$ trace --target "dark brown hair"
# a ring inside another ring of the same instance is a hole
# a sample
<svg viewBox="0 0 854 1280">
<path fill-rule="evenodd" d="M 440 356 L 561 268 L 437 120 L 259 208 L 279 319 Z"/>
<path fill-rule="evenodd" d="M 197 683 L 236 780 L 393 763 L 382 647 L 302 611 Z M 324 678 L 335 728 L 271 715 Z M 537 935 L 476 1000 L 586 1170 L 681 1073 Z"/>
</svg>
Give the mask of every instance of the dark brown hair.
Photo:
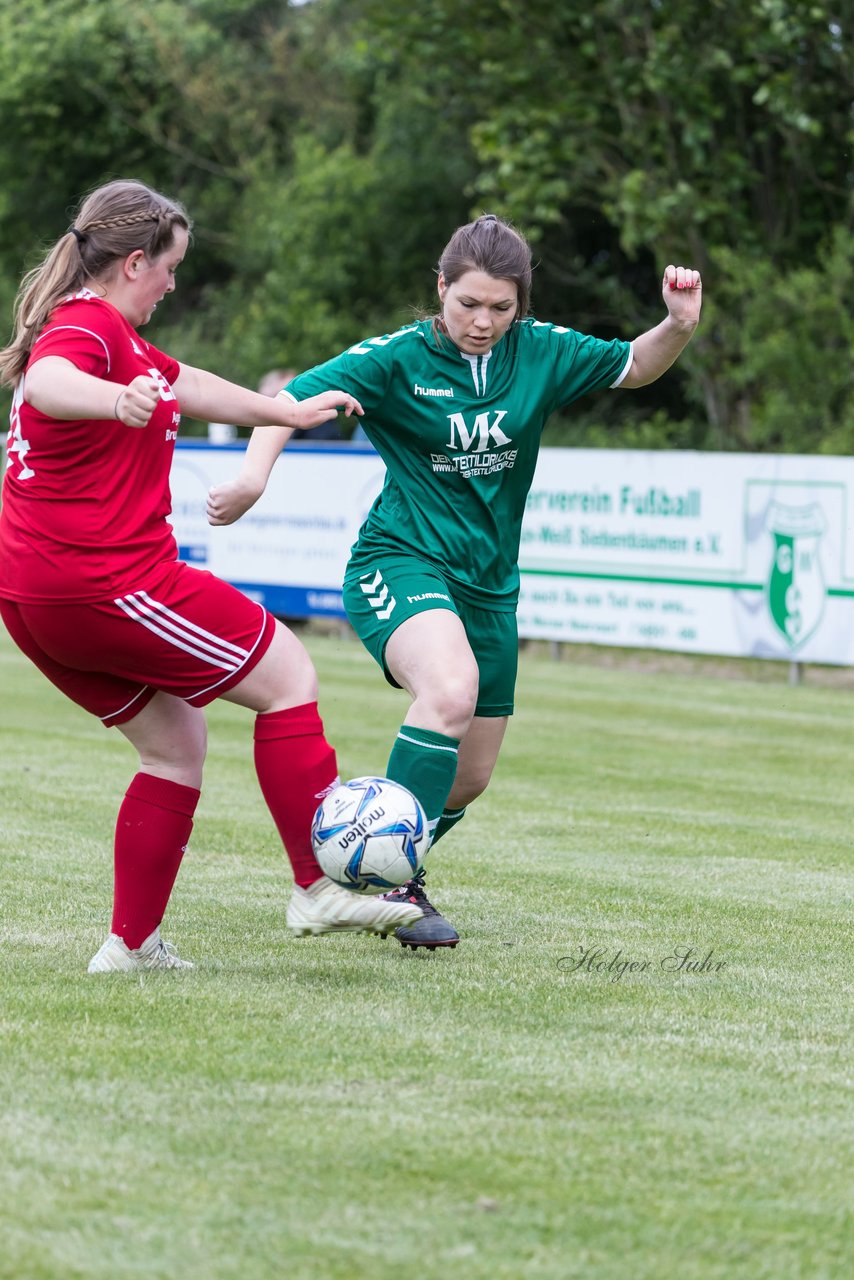
<svg viewBox="0 0 854 1280">
<path fill-rule="evenodd" d="M 10 385 L 15 383 L 25 367 L 34 344 L 50 313 L 65 296 L 96 282 L 116 263 L 140 248 L 148 259 L 154 259 L 172 246 L 176 226 L 190 231 L 191 223 L 182 205 L 134 180 L 117 180 L 97 188 L 83 200 L 70 227 L 59 239 L 41 262 L 24 276 L 17 295 L 14 311 L 14 331 L 12 341 L 0 354 L 0 383 Z"/>
<path fill-rule="evenodd" d="M 517 286 L 517 308 L 514 321 L 521 319 L 529 312 L 532 275 L 531 251 L 526 239 L 511 226 L 492 214 L 485 214 L 472 222 L 456 229 L 439 259 L 438 269 L 448 284 L 452 284 L 470 270 L 480 271 L 496 279 L 506 279 Z"/>
</svg>

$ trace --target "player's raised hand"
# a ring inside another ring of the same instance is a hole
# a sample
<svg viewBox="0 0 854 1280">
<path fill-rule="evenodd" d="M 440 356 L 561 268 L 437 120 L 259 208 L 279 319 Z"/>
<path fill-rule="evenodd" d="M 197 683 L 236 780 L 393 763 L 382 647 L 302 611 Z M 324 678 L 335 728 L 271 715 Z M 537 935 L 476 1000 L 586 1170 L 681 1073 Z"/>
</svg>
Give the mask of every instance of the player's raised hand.
<svg viewBox="0 0 854 1280">
<path fill-rule="evenodd" d="M 700 272 L 692 268 L 670 264 L 665 268 L 662 289 L 663 298 L 671 319 L 685 327 L 696 327 L 699 320 L 702 300 L 702 282 Z"/>
<path fill-rule="evenodd" d="M 288 409 L 286 425 L 294 428 L 309 429 L 319 426 L 336 417 L 339 411 L 349 416 L 363 414 L 362 404 L 352 395 L 340 390 L 330 390 L 296 403 L 291 403 Z M 287 403 L 287 397 L 279 397 L 279 404 Z"/>
<path fill-rule="evenodd" d="M 161 395 L 161 388 L 156 380 L 145 375 L 138 375 L 118 397 L 115 409 L 115 417 L 127 426 L 141 428 L 147 425 L 156 407 Z"/>
</svg>

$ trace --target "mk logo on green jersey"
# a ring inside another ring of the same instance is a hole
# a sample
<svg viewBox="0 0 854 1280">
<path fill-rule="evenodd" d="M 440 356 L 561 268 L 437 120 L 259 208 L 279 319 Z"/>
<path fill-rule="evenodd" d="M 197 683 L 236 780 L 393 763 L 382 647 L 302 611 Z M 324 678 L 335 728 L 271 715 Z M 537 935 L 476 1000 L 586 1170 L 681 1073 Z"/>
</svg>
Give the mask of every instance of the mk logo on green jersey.
<svg viewBox="0 0 854 1280">
<path fill-rule="evenodd" d="M 469 428 L 462 413 L 448 415 L 450 426 L 450 439 L 446 447 L 451 451 L 482 452 L 511 443 L 510 438 L 502 432 L 499 425 L 507 413 L 504 409 L 491 412 L 483 412 L 476 415 L 472 427 Z"/>
</svg>

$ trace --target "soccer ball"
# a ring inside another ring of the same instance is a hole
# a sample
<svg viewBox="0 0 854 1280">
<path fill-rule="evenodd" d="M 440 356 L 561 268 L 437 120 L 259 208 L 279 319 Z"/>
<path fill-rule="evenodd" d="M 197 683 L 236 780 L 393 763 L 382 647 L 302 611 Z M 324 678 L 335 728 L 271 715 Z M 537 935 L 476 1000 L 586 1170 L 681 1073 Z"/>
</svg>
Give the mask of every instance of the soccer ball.
<svg viewBox="0 0 854 1280">
<path fill-rule="evenodd" d="M 380 894 L 396 888 L 414 876 L 421 868 L 429 846 L 428 824 L 423 808 L 415 796 L 400 784 L 385 778 L 368 776 L 356 778 L 338 785 L 325 796 L 314 817 L 311 835 L 315 856 L 326 875 L 339 885 L 362 894 Z"/>
</svg>

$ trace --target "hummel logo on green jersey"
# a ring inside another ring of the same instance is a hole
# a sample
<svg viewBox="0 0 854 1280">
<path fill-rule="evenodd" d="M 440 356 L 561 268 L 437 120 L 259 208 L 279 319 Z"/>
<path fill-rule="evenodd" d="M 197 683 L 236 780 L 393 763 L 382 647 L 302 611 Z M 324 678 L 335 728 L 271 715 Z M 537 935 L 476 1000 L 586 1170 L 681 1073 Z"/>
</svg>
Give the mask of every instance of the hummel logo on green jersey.
<svg viewBox="0 0 854 1280">
<path fill-rule="evenodd" d="M 452 388 L 427 388 L 415 383 L 413 388 L 413 392 L 415 396 L 436 397 L 453 398 L 454 393 Z"/>
</svg>

